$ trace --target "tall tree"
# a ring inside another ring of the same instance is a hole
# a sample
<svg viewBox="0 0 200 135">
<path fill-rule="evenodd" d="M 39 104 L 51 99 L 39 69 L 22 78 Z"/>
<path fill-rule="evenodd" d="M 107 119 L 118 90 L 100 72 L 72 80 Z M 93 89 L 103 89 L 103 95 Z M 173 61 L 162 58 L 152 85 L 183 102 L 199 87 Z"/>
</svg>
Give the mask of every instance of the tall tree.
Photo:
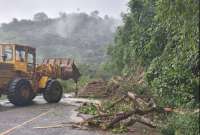
<svg viewBox="0 0 200 135">
<path fill-rule="evenodd" d="M 156 96 L 163 100 L 159 103 L 175 106 L 179 106 L 187 103 L 199 101 L 198 92 L 199 94 L 199 84 L 198 80 L 199 70 L 198 68 L 199 64 L 199 56 L 198 52 L 199 44 L 199 0 L 130 0 L 129 5 L 129 12 L 123 16 L 124 25 L 118 28 L 117 34 L 115 38 L 115 44 L 109 47 L 108 52 L 112 60 L 109 63 L 116 72 L 121 74 L 128 75 L 135 72 L 136 67 L 139 65 L 146 69 L 146 79 L 153 90 Z"/>
</svg>

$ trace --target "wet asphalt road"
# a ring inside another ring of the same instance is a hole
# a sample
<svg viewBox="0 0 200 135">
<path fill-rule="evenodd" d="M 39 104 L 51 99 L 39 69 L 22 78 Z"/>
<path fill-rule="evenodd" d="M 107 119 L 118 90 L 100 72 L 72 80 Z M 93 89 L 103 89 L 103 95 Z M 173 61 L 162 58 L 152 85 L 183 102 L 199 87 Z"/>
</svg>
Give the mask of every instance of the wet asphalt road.
<svg viewBox="0 0 200 135">
<path fill-rule="evenodd" d="M 76 117 L 77 112 L 75 111 L 77 107 L 78 107 L 80 103 L 75 102 L 75 100 L 69 101 L 68 98 L 64 98 L 60 103 L 56 104 L 48 104 L 41 98 L 43 97 L 38 97 L 34 100 L 34 104 L 30 106 L 24 107 L 15 107 L 6 100 L 2 101 L 0 101 L 0 135 L 110 135 L 110 133 L 106 133 L 101 131 L 88 130 L 84 130 L 74 129 L 69 126 L 58 128 L 37 129 L 36 127 L 41 127 L 55 125 L 63 123 L 68 123 L 78 121 L 80 121 L 80 118 Z"/>
</svg>

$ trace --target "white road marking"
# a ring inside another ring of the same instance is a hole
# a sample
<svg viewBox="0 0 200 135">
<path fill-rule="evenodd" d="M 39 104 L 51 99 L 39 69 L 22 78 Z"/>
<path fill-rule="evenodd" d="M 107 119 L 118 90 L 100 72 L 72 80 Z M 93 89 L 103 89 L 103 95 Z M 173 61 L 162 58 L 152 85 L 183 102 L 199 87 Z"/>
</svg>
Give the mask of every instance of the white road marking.
<svg viewBox="0 0 200 135">
<path fill-rule="evenodd" d="M 7 135 L 15 130 L 20 128 L 29 123 L 45 115 L 46 115 L 52 111 L 52 109 L 46 112 L 44 112 L 26 121 L 20 124 L 19 124 L 16 126 L 5 131 L 1 133 L 0 134 L 1 135 Z"/>
</svg>

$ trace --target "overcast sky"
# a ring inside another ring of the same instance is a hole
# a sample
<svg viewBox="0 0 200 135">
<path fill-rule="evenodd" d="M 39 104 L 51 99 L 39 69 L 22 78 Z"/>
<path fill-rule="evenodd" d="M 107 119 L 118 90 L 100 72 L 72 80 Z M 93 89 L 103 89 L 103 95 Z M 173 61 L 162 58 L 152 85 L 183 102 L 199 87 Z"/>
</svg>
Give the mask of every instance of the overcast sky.
<svg viewBox="0 0 200 135">
<path fill-rule="evenodd" d="M 101 16 L 107 14 L 116 18 L 120 18 L 120 13 L 122 12 L 126 12 L 127 10 L 127 4 L 128 0 L 0 0 L 0 23 L 4 22 L 8 22 L 12 20 L 12 18 L 25 19 L 32 19 L 33 15 L 38 12 L 44 12 L 50 17 L 57 17 L 59 12 L 64 12 L 68 13 L 75 12 L 85 12 L 89 13 L 92 11 L 97 10 L 99 11 Z"/>
</svg>

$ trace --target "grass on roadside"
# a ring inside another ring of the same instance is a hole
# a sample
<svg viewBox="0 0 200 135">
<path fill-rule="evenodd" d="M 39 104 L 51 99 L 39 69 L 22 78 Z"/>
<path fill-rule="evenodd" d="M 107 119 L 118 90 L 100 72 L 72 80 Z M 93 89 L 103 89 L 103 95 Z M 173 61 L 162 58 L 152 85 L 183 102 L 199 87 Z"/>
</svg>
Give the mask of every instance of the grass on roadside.
<svg viewBox="0 0 200 135">
<path fill-rule="evenodd" d="M 61 84 L 63 87 L 64 93 L 76 92 L 76 90 L 82 88 L 84 86 L 90 81 L 93 80 L 88 76 L 84 76 L 80 77 L 80 78 L 76 87 L 76 83 L 72 80 L 64 80 L 66 81 L 62 80 L 59 80 Z M 77 89 L 76 88 L 77 86 Z"/>
</svg>

